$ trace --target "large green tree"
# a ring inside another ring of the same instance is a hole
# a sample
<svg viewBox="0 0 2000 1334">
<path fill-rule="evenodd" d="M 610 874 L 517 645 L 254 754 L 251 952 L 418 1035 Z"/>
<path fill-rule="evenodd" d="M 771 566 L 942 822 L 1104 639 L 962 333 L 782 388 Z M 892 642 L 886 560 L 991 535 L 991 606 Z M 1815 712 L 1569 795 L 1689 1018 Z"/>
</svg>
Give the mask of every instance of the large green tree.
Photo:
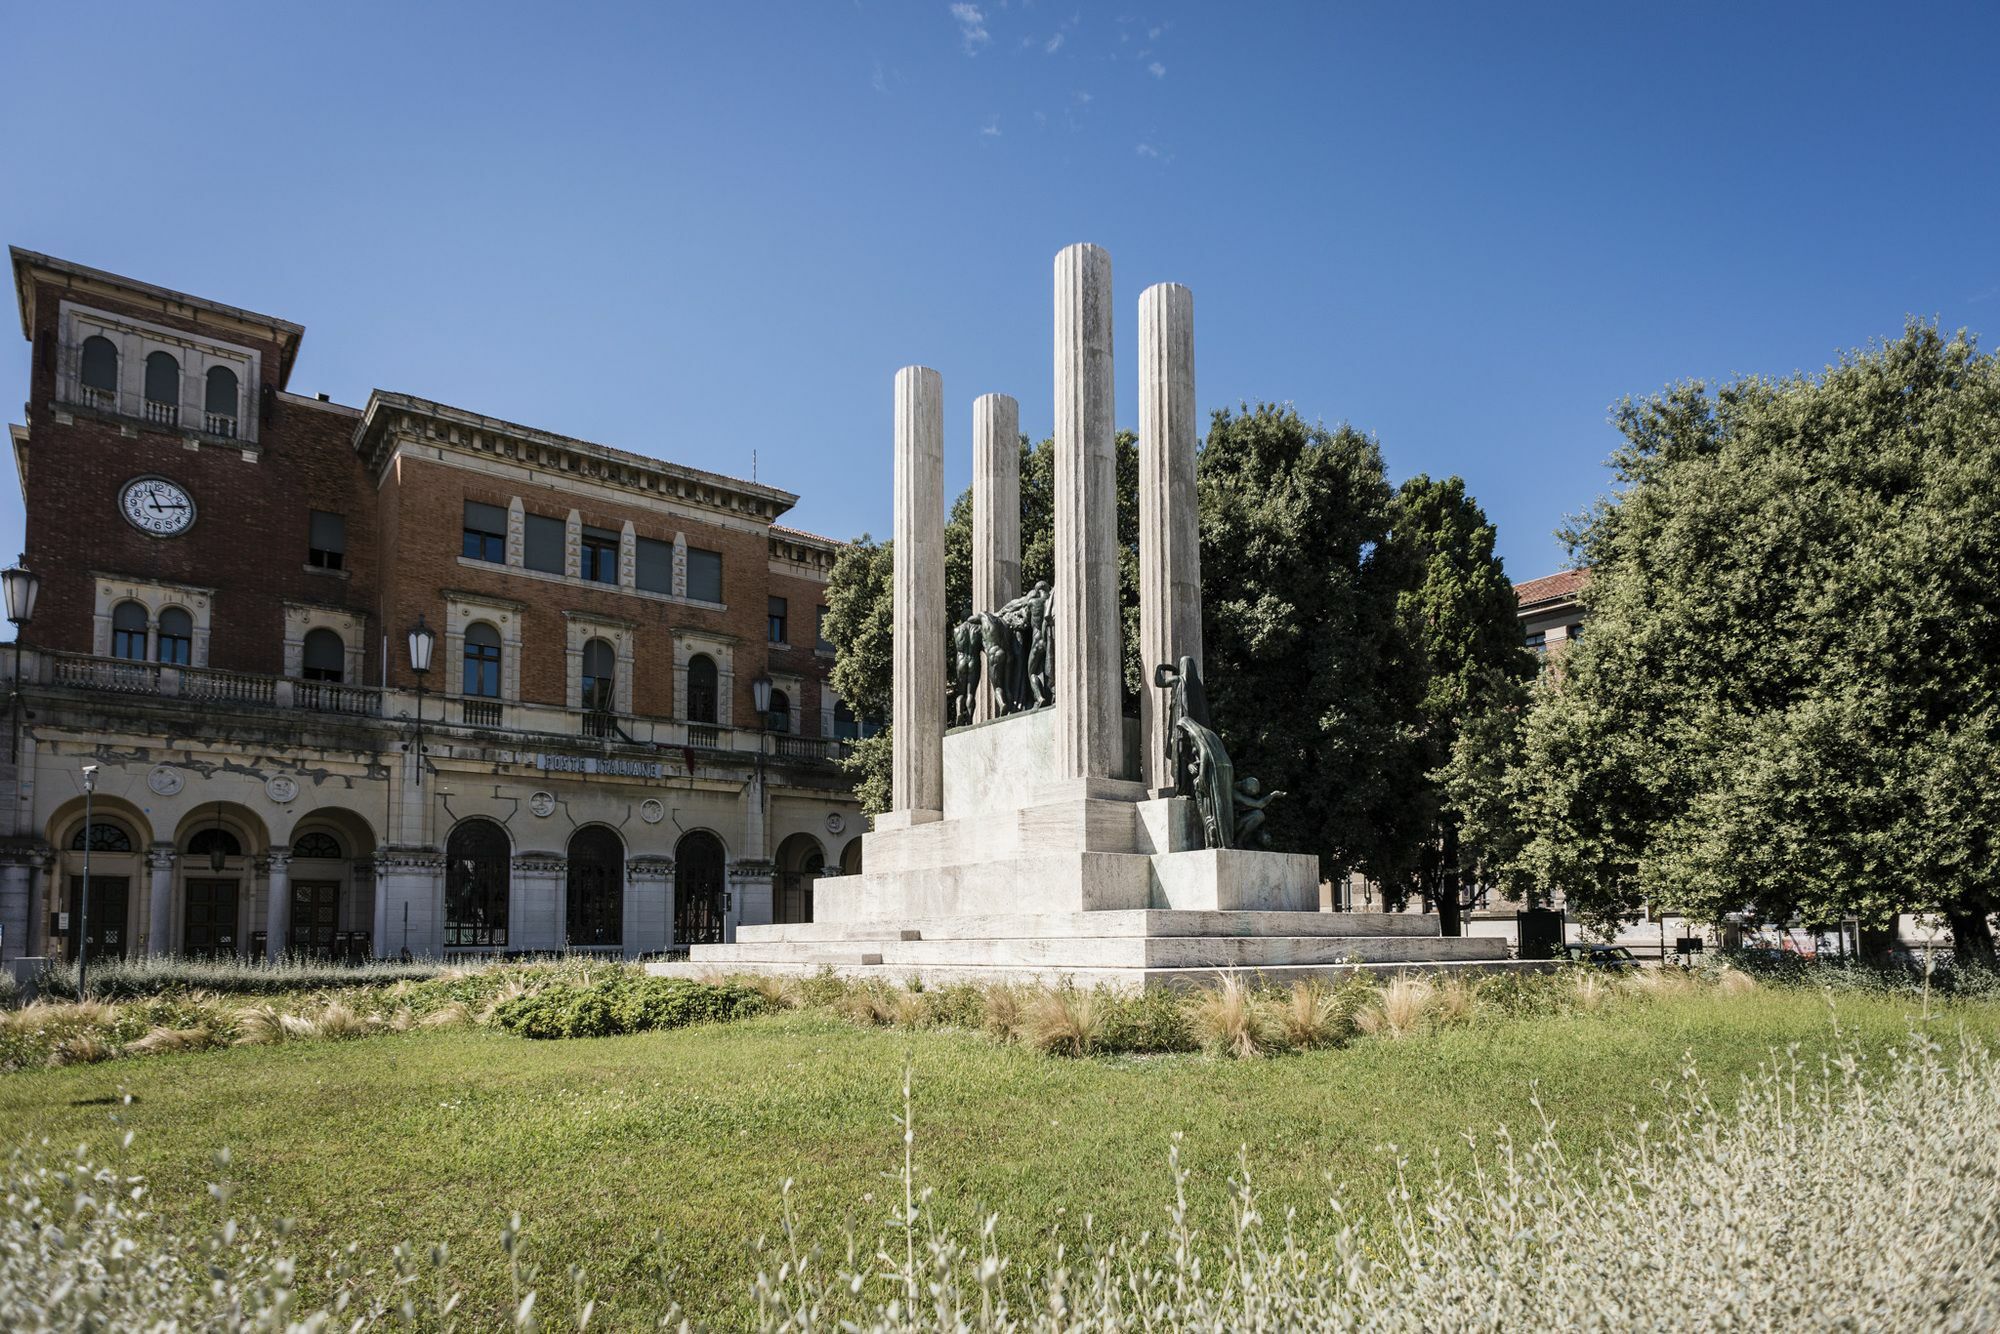
<svg viewBox="0 0 2000 1334">
<path fill-rule="evenodd" d="M 1328 877 L 1356 868 L 1381 880 L 1402 858 L 1394 844 L 1401 793 L 1393 785 L 1410 714 L 1397 626 L 1397 588 L 1382 549 L 1391 529 L 1392 495 L 1377 442 L 1347 426 L 1332 431 L 1305 421 L 1288 405 L 1216 412 L 1196 469 L 1202 539 L 1205 667 L 1211 708 L 1236 768 L 1289 795 L 1271 806 L 1267 828 L 1276 847 L 1317 853 Z"/>
<path fill-rule="evenodd" d="M 1621 407 L 1615 420 L 1626 441 L 1613 460 L 1620 488 L 1570 534 L 1576 557 L 1591 566 L 1588 632 L 1525 727 L 1521 813 L 1528 836 L 1515 870 L 1603 922 L 1648 901 L 1710 920 L 1740 910 L 1771 920 L 1888 922 L 1899 910 L 1943 913 L 1966 952 L 1991 952 L 1988 918 L 2000 887 L 2000 518 L 2000 361 L 1928 325 L 1912 324 L 1897 341 L 1846 357 L 1819 376 L 1740 380 L 1713 391 L 1693 383 Z"/>
<path fill-rule="evenodd" d="M 1468 823 L 1465 808 L 1481 800 L 1480 794 L 1450 783 L 1452 761 L 1468 732 L 1484 741 L 1498 723 L 1488 715 L 1520 711 L 1536 658 L 1522 643 L 1516 596 L 1495 548 L 1496 530 L 1457 476 L 1439 481 L 1419 473 L 1398 490 L 1384 559 L 1397 586 L 1398 656 L 1403 666 L 1395 705 L 1409 710 L 1411 724 L 1399 752 L 1384 759 L 1398 770 L 1391 785 L 1405 796 L 1389 840 L 1401 856 L 1382 870 L 1393 899 L 1416 894 L 1436 906 L 1445 935 L 1458 935 L 1476 887 L 1485 882 L 1498 851 L 1488 826 L 1477 818 Z"/>
<path fill-rule="evenodd" d="M 831 680 L 836 692 L 862 722 L 881 730 L 857 743 L 844 766 L 855 781 L 857 797 L 866 813 L 888 810 L 891 793 L 891 750 L 887 723 L 892 711 L 893 659 L 893 543 L 878 543 L 865 533 L 841 551 L 830 574 L 822 634 L 836 648 Z"/>
</svg>

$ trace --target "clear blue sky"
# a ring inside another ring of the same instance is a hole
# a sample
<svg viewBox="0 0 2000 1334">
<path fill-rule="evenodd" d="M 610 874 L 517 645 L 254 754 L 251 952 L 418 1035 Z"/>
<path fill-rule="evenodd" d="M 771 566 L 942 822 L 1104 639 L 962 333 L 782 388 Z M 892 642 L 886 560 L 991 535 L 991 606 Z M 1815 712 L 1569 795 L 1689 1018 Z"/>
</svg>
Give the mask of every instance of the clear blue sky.
<svg viewBox="0 0 2000 1334">
<path fill-rule="evenodd" d="M 1050 427 L 1050 265 L 1059 247 L 1087 239 L 1111 250 L 1117 287 L 1120 421 L 1135 418 L 1136 297 L 1147 283 L 1176 279 L 1195 290 L 1201 408 L 1269 398 L 1379 435 L 1393 475 L 1461 473 L 1498 524 L 1509 573 L 1521 580 L 1559 567 L 1555 527 L 1606 487 L 1607 405 L 1678 379 L 1812 370 L 1920 315 L 2000 336 L 2000 6 L 1123 5 L 859 1 L 789 5 L 6 5 L 1 9 L 0 239 L 299 321 L 308 328 L 292 387 L 359 405 L 378 386 L 721 471 L 757 474 L 804 497 L 789 522 L 840 537 L 889 528 L 891 375 L 915 361 L 944 374 L 950 488 L 969 480 L 970 400 L 982 391 L 1012 392 L 1037 439 Z M 30 349 L 9 335 L 0 372 L 19 411 Z M 19 489 L 1 487 L 0 553 L 18 549 Z"/>
</svg>

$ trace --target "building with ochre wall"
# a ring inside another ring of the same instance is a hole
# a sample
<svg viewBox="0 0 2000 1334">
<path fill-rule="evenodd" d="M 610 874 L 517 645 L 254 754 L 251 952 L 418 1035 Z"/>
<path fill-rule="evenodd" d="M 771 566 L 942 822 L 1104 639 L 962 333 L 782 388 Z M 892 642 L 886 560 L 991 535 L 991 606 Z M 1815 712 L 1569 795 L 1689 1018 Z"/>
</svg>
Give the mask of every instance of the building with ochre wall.
<svg viewBox="0 0 2000 1334">
<path fill-rule="evenodd" d="M 7 764 L 0 766 L 0 955 L 74 954 L 82 942 L 78 897 L 86 845 L 91 861 L 90 948 L 94 955 L 298 953 L 349 956 L 586 949 L 633 955 L 731 937 L 736 924 L 810 919 L 813 880 L 858 865 L 862 816 L 835 762 L 859 725 L 831 690 L 820 620 L 837 543 L 778 524 L 797 496 L 775 487 L 581 441 L 399 393 L 376 391 L 361 409 L 287 391 L 302 326 L 19 249 L 11 252 L 23 332 L 34 348 L 25 423 L 10 428 L 26 512 L 26 563 L 41 592 L 23 641 Z M 421 625 L 432 648 L 427 672 L 416 672 L 410 633 Z M 81 770 L 98 766 L 87 828 Z"/>
</svg>

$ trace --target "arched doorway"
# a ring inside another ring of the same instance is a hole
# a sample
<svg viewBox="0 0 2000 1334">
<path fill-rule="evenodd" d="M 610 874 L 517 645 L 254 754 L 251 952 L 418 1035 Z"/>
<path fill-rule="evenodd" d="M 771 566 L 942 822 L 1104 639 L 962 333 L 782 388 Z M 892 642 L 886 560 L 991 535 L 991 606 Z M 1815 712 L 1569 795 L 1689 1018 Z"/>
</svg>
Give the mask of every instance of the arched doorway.
<svg viewBox="0 0 2000 1334">
<path fill-rule="evenodd" d="M 289 836 L 290 862 L 284 952 L 297 956 L 360 963 L 372 957 L 374 921 L 373 869 L 374 833 L 364 818 L 341 808 L 323 807 L 302 819 Z"/>
<path fill-rule="evenodd" d="M 697 830 L 684 835 L 675 850 L 674 942 L 679 945 L 721 943 L 724 937 L 724 904 L 725 852 L 720 839 L 706 830 Z"/>
<path fill-rule="evenodd" d="M 132 951 L 134 917 L 132 887 L 138 879 L 140 843 L 125 820 L 96 814 L 87 829 L 79 818 L 68 838 L 64 860 L 65 894 L 63 901 L 63 956 L 73 963 L 82 949 L 91 961 L 126 958 Z M 87 847 L 91 873 L 87 914 L 83 900 L 82 871 Z"/>
<path fill-rule="evenodd" d="M 481 949 L 504 949 L 507 944 L 511 845 L 505 830 L 491 820 L 475 818 L 462 821 L 450 833 L 447 844 L 444 945 L 448 948 Z"/>
<path fill-rule="evenodd" d="M 800 832 L 784 840 L 777 853 L 773 900 L 773 922 L 778 923 L 807 923 L 813 920 L 814 882 L 826 867 L 824 853 L 816 838 Z"/>
<path fill-rule="evenodd" d="M 566 937 L 570 949 L 614 949 L 621 946 L 624 899 L 624 847 L 618 835 L 606 826 L 592 825 L 577 830 L 568 843 Z"/>
<path fill-rule="evenodd" d="M 842 850 L 840 861 L 842 875 L 859 875 L 862 871 L 862 857 L 863 839 L 858 836 L 850 840 Z"/>
</svg>

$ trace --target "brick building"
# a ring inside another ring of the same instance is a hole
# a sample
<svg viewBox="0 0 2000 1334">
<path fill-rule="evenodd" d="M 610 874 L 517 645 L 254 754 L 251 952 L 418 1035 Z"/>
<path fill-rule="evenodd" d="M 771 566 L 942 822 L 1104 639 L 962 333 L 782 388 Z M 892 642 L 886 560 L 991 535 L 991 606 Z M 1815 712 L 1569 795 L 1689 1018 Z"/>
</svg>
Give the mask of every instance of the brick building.
<svg viewBox="0 0 2000 1334">
<path fill-rule="evenodd" d="M 34 348 L 25 425 L 11 428 L 39 601 L 22 637 L 15 731 L 0 778 L 9 819 L 0 853 L 0 949 L 6 957 L 77 950 L 75 891 L 90 847 L 92 953 L 293 951 L 350 955 L 581 948 L 636 954 L 730 936 L 736 924 L 809 919 L 814 876 L 858 864 L 861 814 L 833 761 L 857 724 L 826 681 L 832 655 L 817 633 L 837 543 L 778 524 L 797 497 L 783 490 L 517 425 L 399 393 L 375 391 L 362 409 L 287 392 L 302 326 L 18 249 L 11 252 L 23 332 Z M 421 625 L 433 646 L 427 672 L 417 674 L 411 632 Z M 87 830 L 82 768 L 97 765 Z"/>
</svg>

